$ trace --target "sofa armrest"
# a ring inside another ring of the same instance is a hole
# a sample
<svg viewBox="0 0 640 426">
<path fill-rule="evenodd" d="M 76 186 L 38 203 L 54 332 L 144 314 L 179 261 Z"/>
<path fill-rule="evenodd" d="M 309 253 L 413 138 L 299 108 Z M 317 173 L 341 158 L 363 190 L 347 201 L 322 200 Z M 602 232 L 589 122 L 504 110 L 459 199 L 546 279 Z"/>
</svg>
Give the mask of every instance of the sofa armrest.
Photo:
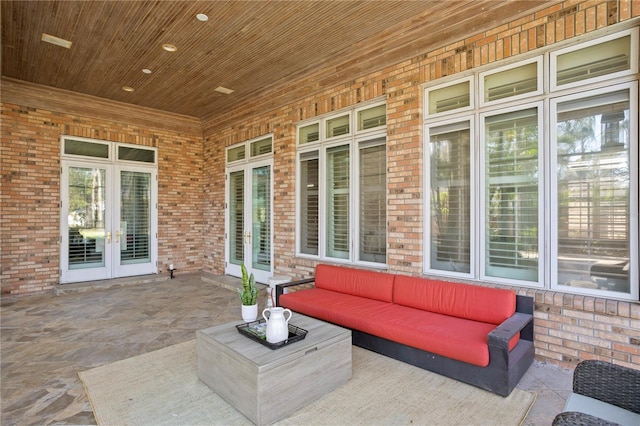
<svg viewBox="0 0 640 426">
<path fill-rule="evenodd" d="M 573 392 L 599 400 L 619 407 L 640 414 L 640 371 L 623 366 L 617 365 L 607 362 L 595 360 L 586 360 L 580 362 L 575 369 L 573 377 Z"/>
<path fill-rule="evenodd" d="M 315 278 L 309 278 L 276 285 L 275 288 L 275 293 L 276 301 L 275 299 L 276 306 L 280 306 L 279 301 L 280 296 L 284 293 L 284 288 L 291 287 L 311 283 L 315 282 Z"/>
<path fill-rule="evenodd" d="M 533 315 L 516 312 L 512 316 L 508 318 L 488 334 L 488 342 L 489 346 L 494 346 L 502 348 L 508 348 L 509 342 L 512 338 L 533 321 Z"/>
</svg>

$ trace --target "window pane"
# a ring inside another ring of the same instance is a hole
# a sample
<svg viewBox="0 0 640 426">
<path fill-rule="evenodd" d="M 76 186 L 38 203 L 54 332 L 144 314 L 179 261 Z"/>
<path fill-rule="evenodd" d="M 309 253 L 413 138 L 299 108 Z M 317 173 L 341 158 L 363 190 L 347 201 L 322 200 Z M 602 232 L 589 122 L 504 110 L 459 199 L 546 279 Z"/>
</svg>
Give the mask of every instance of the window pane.
<svg viewBox="0 0 640 426">
<path fill-rule="evenodd" d="M 358 130 L 365 130 L 386 125 L 386 105 L 380 105 L 368 109 L 362 110 L 358 112 Z"/>
<path fill-rule="evenodd" d="M 429 91 L 428 98 L 428 104 L 429 114 L 433 114 L 440 113 L 460 108 L 466 107 L 470 105 L 470 81 L 466 81 L 461 83 L 456 84 L 439 89 Z"/>
<path fill-rule="evenodd" d="M 630 139 L 629 124 L 630 110 L 629 95 L 626 90 L 573 102 L 561 103 L 558 108 L 557 127 L 558 258 L 558 283 L 562 285 L 592 288 L 628 293 L 630 289 L 629 275 L 630 259 L 630 166 L 629 147 Z"/>
<path fill-rule="evenodd" d="M 484 97 L 485 101 L 493 101 L 522 94 L 536 91 L 538 87 L 537 62 L 528 64 L 500 72 L 487 75 L 484 78 Z"/>
<path fill-rule="evenodd" d="M 318 255 L 319 215 L 319 168 L 318 151 L 301 155 L 300 169 L 300 252 L 304 254 L 314 255 Z"/>
<path fill-rule="evenodd" d="M 471 228 L 470 205 L 471 200 L 470 169 L 470 132 L 469 121 L 455 125 L 442 126 L 430 129 L 430 204 L 431 208 L 430 259 L 430 267 L 434 269 L 470 273 Z"/>
<path fill-rule="evenodd" d="M 485 211 L 486 215 L 486 249 L 485 258 L 486 274 L 490 276 L 533 281 L 538 281 L 538 145 L 537 108 L 489 117 L 485 123 L 486 163 L 485 167 L 486 187 Z"/>
<path fill-rule="evenodd" d="M 227 154 L 227 162 L 232 162 L 245 159 L 245 146 L 243 143 L 243 145 L 228 149 Z"/>
<path fill-rule="evenodd" d="M 261 155 L 268 154 L 272 152 L 272 138 L 270 137 L 268 138 L 262 139 L 258 141 L 252 142 L 250 145 L 251 157 L 253 157 Z"/>
<path fill-rule="evenodd" d="M 350 132 L 349 126 L 349 122 L 350 116 L 348 115 L 343 116 L 332 119 L 326 121 L 326 137 L 328 138 L 336 136 L 345 135 Z"/>
<path fill-rule="evenodd" d="M 119 239 L 122 264 L 148 263 L 151 259 L 150 246 L 151 232 L 150 228 L 151 220 L 151 174 L 148 173 L 121 171 L 121 205 Z"/>
<path fill-rule="evenodd" d="M 583 80 L 630 69 L 631 36 L 626 36 L 560 55 L 557 58 L 557 85 L 561 85 Z"/>
<path fill-rule="evenodd" d="M 327 252 L 327 256 L 331 257 L 349 259 L 349 146 L 341 146 L 327 150 Z"/>
<path fill-rule="evenodd" d="M 319 123 L 315 123 L 307 126 L 301 127 L 299 130 L 299 144 L 303 144 L 313 142 L 319 140 Z"/>
<path fill-rule="evenodd" d="M 360 225 L 359 260 L 381 263 L 386 263 L 386 144 L 360 148 L 360 180 L 359 184 L 360 190 Z"/>
<path fill-rule="evenodd" d="M 69 167 L 68 198 L 68 206 L 69 212 L 68 219 L 69 241 L 68 257 L 69 261 L 69 269 L 80 269 L 105 266 L 105 222 L 106 184 L 105 169 L 91 168 Z"/>
</svg>

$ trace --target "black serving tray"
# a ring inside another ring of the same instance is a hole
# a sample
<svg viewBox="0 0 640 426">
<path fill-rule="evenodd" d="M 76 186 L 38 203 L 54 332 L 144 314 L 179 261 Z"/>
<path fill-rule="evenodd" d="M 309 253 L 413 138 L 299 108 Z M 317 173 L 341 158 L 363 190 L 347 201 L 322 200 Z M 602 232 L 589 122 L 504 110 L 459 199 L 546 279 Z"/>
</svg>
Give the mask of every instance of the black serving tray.
<svg viewBox="0 0 640 426">
<path fill-rule="evenodd" d="M 266 340 L 266 320 L 262 319 L 259 320 L 238 325 L 236 327 L 240 334 L 242 334 L 251 339 L 256 341 L 273 350 L 278 349 L 289 344 L 302 340 L 306 337 L 307 331 L 294 325 L 288 324 L 289 334 L 288 338 L 280 342 L 275 343 L 271 343 Z"/>
</svg>

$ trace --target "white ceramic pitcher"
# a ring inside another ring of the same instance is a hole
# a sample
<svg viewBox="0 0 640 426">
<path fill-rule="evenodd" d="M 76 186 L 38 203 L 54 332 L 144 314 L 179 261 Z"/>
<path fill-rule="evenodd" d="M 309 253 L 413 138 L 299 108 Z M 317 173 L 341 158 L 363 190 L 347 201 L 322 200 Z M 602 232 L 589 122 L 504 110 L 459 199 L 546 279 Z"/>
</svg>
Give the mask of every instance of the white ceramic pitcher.
<svg viewBox="0 0 640 426">
<path fill-rule="evenodd" d="M 263 310 L 262 315 L 267 322 L 266 333 L 266 340 L 270 343 L 278 343 L 283 341 L 289 337 L 288 323 L 292 314 L 291 310 L 280 307 L 271 307 Z M 287 312 L 289 314 L 287 318 L 284 317 Z M 270 316 L 265 315 L 268 311 Z"/>
</svg>

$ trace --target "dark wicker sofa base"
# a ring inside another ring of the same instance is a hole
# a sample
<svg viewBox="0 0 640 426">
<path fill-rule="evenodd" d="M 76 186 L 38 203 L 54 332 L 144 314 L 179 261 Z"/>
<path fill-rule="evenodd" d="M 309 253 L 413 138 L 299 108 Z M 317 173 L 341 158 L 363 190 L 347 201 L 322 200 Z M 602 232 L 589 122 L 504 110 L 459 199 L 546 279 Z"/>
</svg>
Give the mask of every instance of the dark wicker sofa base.
<svg viewBox="0 0 640 426">
<path fill-rule="evenodd" d="M 508 396 L 533 362 L 534 356 L 533 331 L 533 298 L 526 296 L 517 296 L 516 313 L 510 318 L 489 334 L 488 339 L 490 361 L 488 366 L 481 367 L 449 358 L 399 343 L 360 331 L 352 329 L 352 344 L 398 360 L 492 392 L 502 396 Z M 285 287 L 313 282 L 313 278 L 292 283 L 276 285 L 276 303 L 279 307 L 279 299 L 283 292 Z M 519 330 L 520 338 L 517 346 L 508 352 L 509 338 Z"/>
</svg>

